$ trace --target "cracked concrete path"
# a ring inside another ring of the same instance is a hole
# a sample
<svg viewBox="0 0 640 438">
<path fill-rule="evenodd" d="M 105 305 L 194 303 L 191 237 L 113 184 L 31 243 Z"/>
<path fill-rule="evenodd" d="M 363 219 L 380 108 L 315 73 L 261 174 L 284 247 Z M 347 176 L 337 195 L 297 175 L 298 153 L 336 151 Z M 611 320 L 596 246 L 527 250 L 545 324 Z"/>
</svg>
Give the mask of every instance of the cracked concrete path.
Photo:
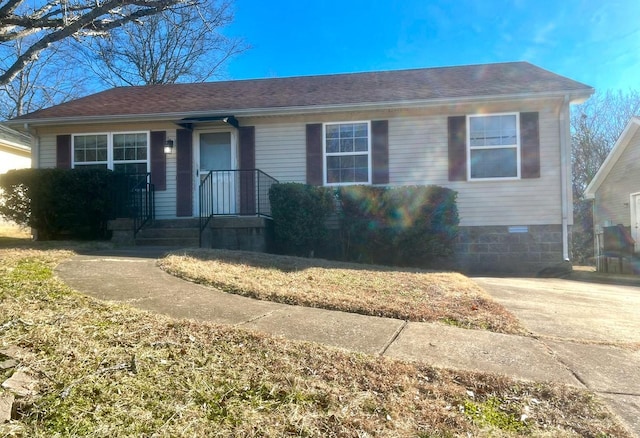
<svg viewBox="0 0 640 438">
<path fill-rule="evenodd" d="M 315 342 L 349 350 L 407 360 L 420 361 L 437 366 L 477 371 L 487 371 L 527 380 L 556 382 L 588 388 L 599 393 L 615 413 L 640 437 L 640 396 L 639 392 L 638 351 L 607 345 L 610 341 L 626 347 L 637 338 L 625 334 L 627 327 L 619 328 L 620 335 L 608 340 L 609 332 L 590 335 L 587 341 L 578 337 L 579 329 L 571 331 L 559 323 L 537 323 L 537 318 L 553 320 L 566 318 L 560 304 L 555 312 L 544 308 L 545 300 L 532 297 L 543 284 L 533 283 L 521 290 L 511 283 L 499 283 L 499 279 L 475 279 L 515 314 L 537 336 L 526 337 L 463 329 L 431 323 L 409 323 L 405 321 L 260 301 L 226 293 L 173 277 L 157 267 L 155 260 L 165 252 L 161 249 L 137 248 L 105 251 L 76 256 L 58 266 L 57 275 L 72 288 L 99 299 L 128 303 L 139 308 L 179 318 L 187 318 L 237 326 L 291 339 Z M 527 303 L 539 301 L 539 308 Z M 557 329 L 548 329 L 552 324 L 559 324 Z M 630 318 L 638 318 L 628 311 Z"/>
<path fill-rule="evenodd" d="M 473 278 L 476 282 L 516 316 L 525 327 L 550 350 L 560 363 L 564 364 L 585 387 L 597 393 L 636 435 L 640 437 L 640 286 L 594 283 L 564 279 L 512 278 Z"/>
</svg>

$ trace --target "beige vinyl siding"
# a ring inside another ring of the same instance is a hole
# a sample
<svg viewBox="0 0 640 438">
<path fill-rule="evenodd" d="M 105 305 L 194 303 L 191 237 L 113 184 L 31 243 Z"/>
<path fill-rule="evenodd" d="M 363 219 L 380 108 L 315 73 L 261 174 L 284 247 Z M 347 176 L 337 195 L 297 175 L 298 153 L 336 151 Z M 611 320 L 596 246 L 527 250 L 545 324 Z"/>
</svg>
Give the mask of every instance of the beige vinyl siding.
<svg viewBox="0 0 640 438">
<path fill-rule="evenodd" d="M 40 137 L 40 155 L 39 159 L 37 163 L 37 167 L 42 168 L 52 168 L 56 167 L 56 135 L 48 134 Z"/>
<path fill-rule="evenodd" d="M 606 221 L 610 221 L 611 225 L 622 224 L 626 226 L 630 226 L 630 194 L 640 192 L 640 129 L 632 138 L 609 173 L 596 192 L 596 204 L 594 222 L 597 226 L 603 226 Z"/>
<path fill-rule="evenodd" d="M 281 182 L 293 182 L 306 183 L 306 132 L 304 123 L 278 123 L 276 124 L 257 124 L 255 128 L 256 148 L 256 167 L 275 178 Z"/>
<path fill-rule="evenodd" d="M 166 155 L 166 191 L 155 191 L 156 219 L 169 219 L 176 218 L 176 165 L 177 155 L 175 145 L 173 153 Z M 166 135 L 168 139 L 176 140 L 176 129 L 166 130 Z"/>
<path fill-rule="evenodd" d="M 561 223 L 561 200 L 559 134 L 559 120 L 551 107 L 539 110 L 541 177 L 537 178 L 503 181 L 473 181 L 449 182 L 448 174 L 447 116 L 410 117 L 390 119 L 389 128 L 390 183 L 394 185 L 433 184 L 448 187 L 458 192 L 458 207 L 462 226 L 497 225 L 536 225 Z"/>
</svg>

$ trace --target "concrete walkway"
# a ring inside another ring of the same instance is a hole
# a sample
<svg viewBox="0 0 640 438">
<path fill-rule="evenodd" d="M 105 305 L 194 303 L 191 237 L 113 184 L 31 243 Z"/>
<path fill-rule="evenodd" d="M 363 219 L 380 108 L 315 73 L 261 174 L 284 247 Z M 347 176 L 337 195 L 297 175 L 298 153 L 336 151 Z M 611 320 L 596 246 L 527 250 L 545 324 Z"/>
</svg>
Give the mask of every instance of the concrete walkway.
<svg viewBox="0 0 640 438">
<path fill-rule="evenodd" d="M 415 360 L 442 367 L 478 371 L 487 371 L 526 380 L 555 382 L 588 388 L 601 394 L 611 408 L 636 435 L 640 437 L 639 409 L 640 395 L 640 353 L 612 346 L 582 344 L 560 338 L 542 339 L 463 329 L 430 323 L 420 323 L 260 301 L 226 293 L 179 279 L 165 273 L 156 266 L 156 259 L 165 252 L 161 249 L 136 249 L 103 251 L 74 257 L 57 268 L 57 275 L 72 288 L 96 298 L 129 303 L 136 307 L 180 318 L 188 318 L 238 326 L 292 339 L 316 342 L 350 350 L 406 360 Z"/>
</svg>

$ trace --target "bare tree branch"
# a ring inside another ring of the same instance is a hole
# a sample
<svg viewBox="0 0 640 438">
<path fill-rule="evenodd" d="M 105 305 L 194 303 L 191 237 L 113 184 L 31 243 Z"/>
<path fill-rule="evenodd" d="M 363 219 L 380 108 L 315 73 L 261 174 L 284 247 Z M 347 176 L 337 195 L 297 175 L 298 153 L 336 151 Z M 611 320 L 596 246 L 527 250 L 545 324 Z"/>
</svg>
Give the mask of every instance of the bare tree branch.
<svg viewBox="0 0 640 438">
<path fill-rule="evenodd" d="M 225 37 L 221 32 L 222 28 L 232 21 L 231 1 L 208 0 L 193 8 L 172 9 L 156 15 L 145 18 L 136 23 L 128 23 L 112 33 L 109 38 L 93 41 L 91 45 L 85 45 L 83 49 L 93 71 L 106 84 L 111 86 L 174 83 L 181 81 L 199 82 L 209 79 L 219 72 L 222 65 L 231 57 L 247 49 L 246 45 L 241 39 Z"/>
<path fill-rule="evenodd" d="M 184 5 L 195 6 L 198 0 L 108 0 L 102 3 L 94 0 L 47 0 L 39 6 L 37 0 L 34 5 L 22 0 L 0 0 L 0 44 L 32 36 L 37 36 L 29 47 L 9 62 L 7 67 L 0 71 L 0 86 L 8 83 L 28 64 L 36 60 L 41 52 L 56 42 L 85 33 L 92 34 L 104 33 L 132 21 L 156 14 L 176 6 Z"/>
</svg>

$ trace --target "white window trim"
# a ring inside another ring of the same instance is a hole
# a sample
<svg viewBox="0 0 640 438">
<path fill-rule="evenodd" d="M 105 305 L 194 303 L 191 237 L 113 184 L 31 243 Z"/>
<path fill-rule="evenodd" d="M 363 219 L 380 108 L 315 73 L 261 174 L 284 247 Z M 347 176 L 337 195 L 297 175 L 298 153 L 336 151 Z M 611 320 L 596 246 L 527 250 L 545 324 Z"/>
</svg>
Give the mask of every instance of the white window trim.
<svg viewBox="0 0 640 438">
<path fill-rule="evenodd" d="M 466 147 L 467 169 L 467 181 L 506 181 L 521 180 L 521 144 L 520 121 L 520 112 L 504 112 L 502 113 L 497 113 L 477 114 L 467 115 L 466 120 Z M 516 170 L 517 172 L 515 177 L 500 177 L 478 178 L 472 178 L 471 173 L 471 149 L 471 135 L 470 122 L 471 118 L 477 117 L 504 116 L 512 115 L 516 117 L 516 145 L 503 145 L 476 147 L 472 149 L 482 150 L 497 149 L 516 148 Z"/>
<path fill-rule="evenodd" d="M 72 168 L 76 168 L 75 153 L 75 139 L 80 136 L 105 135 L 107 136 L 107 169 L 112 170 L 114 169 L 114 164 L 137 163 L 143 162 L 143 160 L 113 160 L 113 144 L 114 146 L 113 137 L 114 135 L 127 134 L 145 134 L 147 138 L 147 157 L 146 161 L 147 169 L 147 173 L 150 172 L 150 131 L 114 131 L 112 132 L 96 132 L 78 133 L 72 135 L 72 148 L 71 152 Z M 86 165 L 105 164 L 105 161 L 95 161 L 93 162 L 81 162 L 77 163 L 80 167 Z"/>
<path fill-rule="evenodd" d="M 327 122 L 323 123 L 322 134 L 322 141 L 323 161 L 322 165 L 323 173 L 323 186 L 339 186 L 362 185 L 372 185 L 372 145 L 371 120 L 360 120 L 358 121 L 343 121 Z M 367 140 L 367 157 L 368 173 L 366 182 L 333 183 L 327 183 L 327 156 L 344 156 L 365 155 L 361 152 L 348 152 L 326 153 L 326 129 L 327 125 L 357 124 L 366 122 L 368 131 Z"/>
</svg>

